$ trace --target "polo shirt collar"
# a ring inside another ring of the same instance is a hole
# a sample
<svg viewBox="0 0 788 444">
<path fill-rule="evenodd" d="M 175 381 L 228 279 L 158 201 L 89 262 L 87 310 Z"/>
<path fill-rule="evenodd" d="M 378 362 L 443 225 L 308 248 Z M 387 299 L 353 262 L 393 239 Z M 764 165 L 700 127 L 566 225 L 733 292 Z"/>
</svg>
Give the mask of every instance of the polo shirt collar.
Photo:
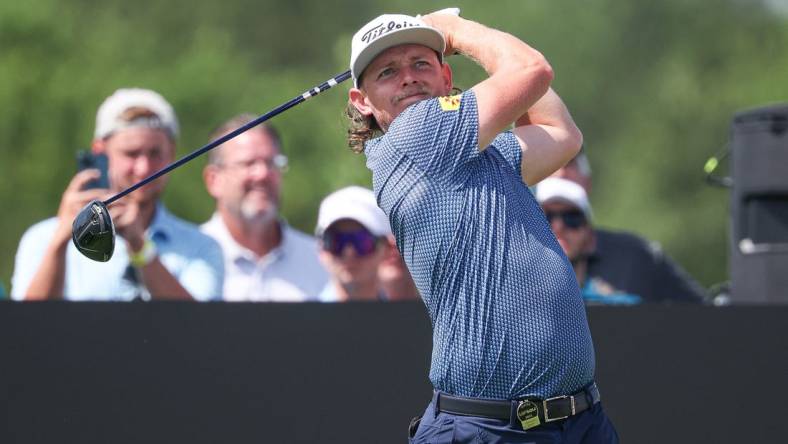
<svg viewBox="0 0 788 444">
<path fill-rule="evenodd" d="M 162 241 L 167 242 L 174 237 L 173 228 L 175 218 L 170 214 L 162 204 L 158 202 L 155 209 L 155 213 L 152 221 L 147 231 L 152 240 L 157 242 Z"/>
<path fill-rule="evenodd" d="M 219 237 L 224 250 L 225 255 L 233 262 L 244 261 L 254 263 L 261 261 L 268 263 L 278 260 L 285 255 L 290 243 L 292 242 L 291 227 L 280 217 L 278 221 L 282 236 L 280 244 L 264 256 L 259 258 L 254 252 L 239 244 L 232 236 L 219 213 L 215 212 L 208 223 L 211 227 L 212 233 Z"/>
</svg>

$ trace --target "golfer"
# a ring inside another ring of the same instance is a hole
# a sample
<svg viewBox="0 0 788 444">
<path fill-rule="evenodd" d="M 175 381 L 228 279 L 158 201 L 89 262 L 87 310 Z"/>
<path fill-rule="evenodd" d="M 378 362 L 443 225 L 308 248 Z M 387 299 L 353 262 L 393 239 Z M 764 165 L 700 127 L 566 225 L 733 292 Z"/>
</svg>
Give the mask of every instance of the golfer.
<svg viewBox="0 0 788 444">
<path fill-rule="evenodd" d="M 353 37 L 350 64 L 354 86 L 349 92 L 350 146 L 366 155 L 378 204 L 387 214 L 399 248 L 426 304 L 434 331 L 430 378 L 436 392 L 421 419 L 410 423 L 411 442 L 617 443 L 617 433 L 602 409 L 594 375 L 594 351 L 583 303 L 573 270 L 528 187 L 562 166 L 578 152 L 583 138 L 561 100 L 551 88 L 552 68 L 540 53 L 513 36 L 451 14 L 437 13 L 418 18 L 405 15 L 383 15 L 366 24 Z M 460 52 L 483 66 L 489 77 L 465 92 L 453 94 L 452 71 L 443 56 Z"/>
</svg>

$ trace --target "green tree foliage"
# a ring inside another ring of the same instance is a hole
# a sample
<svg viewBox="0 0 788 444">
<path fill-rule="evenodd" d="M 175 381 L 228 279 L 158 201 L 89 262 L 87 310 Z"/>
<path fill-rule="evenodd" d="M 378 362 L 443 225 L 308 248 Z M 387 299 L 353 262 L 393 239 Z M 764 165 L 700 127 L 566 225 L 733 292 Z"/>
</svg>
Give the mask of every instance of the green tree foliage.
<svg viewBox="0 0 788 444">
<path fill-rule="evenodd" d="M 174 104 L 182 123 L 181 156 L 205 144 L 210 131 L 226 118 L 241 112 L 263 113 L 346 68 L 350 36 L 365 21 L 382 12 L 423 13 L 424 3 L 413 0 L 320 2 L 312 0 L 269 1 L 227 0 L 221 2 L 88 0 L 0 2 L 0 161 L 4 178 L 0 183 L 0 201 L 6 210 L 0 222 L 0 279 L 8 288 L 18 239 L 29 225 L 55 213 L 62 191 L 75 171 L 74 153 L 90 144 L 96 107 L 117 87 L 138 86 L 157 89 Z M 701 169 L 705 159 L 727 143 L 731 116 L 737 111 L 787 99 L 788 60 L 784 56 L 788 36 L 786 11 L 755 0 L 634 2 L 599 0 L 583 3 L 511 0 L 486 3 L 458 0 L 465 16 L 514 34 L 543 51 L 557 72 L 555 84 L 584 132 L 595 175 L 593 199 L 598 225 L 634 230 L 656 240 L 706 286 L 727 279 L 727 192 L 705 186 Z M 291 166 L 284 183 L 283 214 L 295 227 L 312 232 L 319 200 L 331 190 L 349 184 L 370 184 L 363 157 L 353 155 L 345 148 L 342 110 L 346 102 L 347 84 L 277 117 L 272 123 L 281 130 Z M 172 173 L 164 202 L 177 214 L 197 223 L 207 219 L 214 207 L 201 182 L 202 158 Z M 467 89 L 484 75 L 469 61 L 453 58 L 457 84 Z"/>
</svg>

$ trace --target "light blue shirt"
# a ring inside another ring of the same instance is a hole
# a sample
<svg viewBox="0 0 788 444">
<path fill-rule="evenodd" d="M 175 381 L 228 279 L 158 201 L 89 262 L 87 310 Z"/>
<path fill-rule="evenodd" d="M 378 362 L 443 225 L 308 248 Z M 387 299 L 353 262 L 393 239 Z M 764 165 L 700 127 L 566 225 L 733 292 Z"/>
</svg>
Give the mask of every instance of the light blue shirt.
<svg viewBox="0 0 788 444">
<path fill-rule="evenodd" d="M 340 298 L 337 292 L 335 284 L 332 282 L 328 282 L 318 296 L 317 300 L 320 302 L 340 302 Z M 390 298 L 381 290 L 376 300 L 379 301 L 386 301 Z"/>
<path fill-rule="evenodd" d="M 220 300 L 224 273 L 222 253 L 219 246 L 214 240 L 200 232 L 197 227 L 170 214 L 160 203 L 147 233 L 156 245 L 160 261 L 165 267 L 197 301 Z M 67 248 L 64 290 L 64 299 L 75 301 L 128 301 L 137 298 L 148 300 L 151 294 L 141 285 L 134 269 L 130 267 L 126 243 L 119 235 L 115 242 L 115 252 L 109 262 L 97 262 L 84 257 L 70 241 Z M 23 235 L 16 255 L 11 294 L 14 300 L 22 299 L 42 261 L 48 245 L 54 235 L 58 222 L 56 218 L 50 218 L 32 226 Z"/>
<path fill-rule="evenodd" d="M 574 393 L 594 379 L 594 352 L 582 297 L 571 265 L 554 236 L 542 210 L 521 178 L 521 147 L 512 132 L 502 132 L 484 152 L 478 149 L 478 112 L 473 91 L 467 91 L 460 98 L 424 100 L 408 107 L 392 122 L 386 135 L 368 142 L 365 151 L 379 205 L 388 216 L 401 253 L 426 304 L 433 327 L 433 351 L 430 378 L 436 389 L 460 396 L 502 399 L 543 398 Z"/>
<path fill-rule="evenodd" d="M 635 294 L 623 292 L 616 289 L 610 284 L 597 276 L 587 280 L 585 284 L 581 289 L 583 298 L 588 305 L 636 305 L 643 302 L 643 298 Z"/>
</svg>

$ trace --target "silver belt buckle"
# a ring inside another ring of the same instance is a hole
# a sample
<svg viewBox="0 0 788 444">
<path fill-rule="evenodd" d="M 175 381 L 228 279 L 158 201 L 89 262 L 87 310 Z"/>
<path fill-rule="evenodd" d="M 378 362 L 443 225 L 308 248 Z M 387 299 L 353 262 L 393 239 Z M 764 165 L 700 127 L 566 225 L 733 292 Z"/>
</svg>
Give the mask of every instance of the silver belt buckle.
<svg viewBox="0 0 788 444">
<path fill-rule="evenodd" d="M 576 408 L 574 396 L 562 395 L 564 396 L 558 396 L 546 399 L 542 401 L 543 408 L 545 420 L 545 423 L 565 419 L 576 414 Z M 569 397 L 571 405 L 571 411 L 570 415 L 563 416 L 559 417 L 549 417 L 547 403 L 554 400 L 564 399 Z"/>
</svg>

